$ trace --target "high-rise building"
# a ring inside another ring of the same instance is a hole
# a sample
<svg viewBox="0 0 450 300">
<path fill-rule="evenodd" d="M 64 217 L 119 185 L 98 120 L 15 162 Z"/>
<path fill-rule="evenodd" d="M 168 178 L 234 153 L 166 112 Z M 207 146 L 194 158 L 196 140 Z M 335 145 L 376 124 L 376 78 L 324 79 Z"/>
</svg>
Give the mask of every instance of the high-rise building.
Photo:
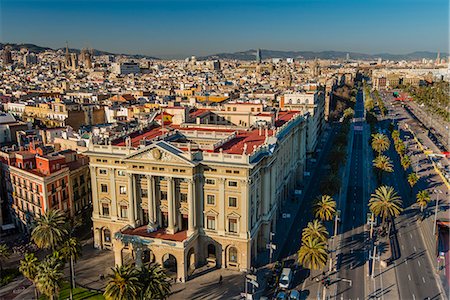
<svg viewBox="0 0 450 300">
<path fill-rule="evenodd" d="M 256 61 L 257 63 L 261 63 L 262 62 L 261 49 L 257 49 L 256 56 Z"/>
<path fill-rule="evenodd" d="M 4 66 L 13 64 L 13 61 L 11 52 L 9 47 L 7 46 L 3 48 L 2 56 L 3 64 Z"/>
</svg>

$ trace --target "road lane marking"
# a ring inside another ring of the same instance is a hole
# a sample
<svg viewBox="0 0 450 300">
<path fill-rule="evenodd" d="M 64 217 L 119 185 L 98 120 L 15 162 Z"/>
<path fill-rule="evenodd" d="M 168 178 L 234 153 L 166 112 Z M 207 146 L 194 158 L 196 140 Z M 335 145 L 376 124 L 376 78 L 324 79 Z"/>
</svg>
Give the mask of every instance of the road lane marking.
<svg viewBox="0 0 450 300">
<path fill-rule="evenodd" d="M 409 281 L 411 281 L 411 277 L 409 273 L 408 276 Z"/>
<path fill-rule="evenodd" d="M 415 300 L 416 299 L 414 293 L 411 295 L 413 296 L 413 300 Z"/>
<path fill-rule="evenodd" d="M 408 265 L 408 260 L 407 259 L 404 260 L 406 265 L 407 263 Z"/>
<path fill-rule="evenodd" d="M 403 251 L 404 249 L 404 245 L 401 245 L 402 249 Z"/>
<path fill-rule="evenodd" d="M 413 247 L 415 252 L 417 251 L 416 248 L 416 246 Z"/>
<path fill-rule="evenodd" d="M 417 261 L 419 266 L 421 266 L 421 265 L 420 261 Z"/>
<path fill-rule="evenodd" d="M 422 279 L 423 283 L 425 283 L 425 280 L 423 276 Z"/>
<path fill-rule="evenodd" d="M 409 233 L 411 240 L 413 238 L 411 233 Z"/>
</svg>

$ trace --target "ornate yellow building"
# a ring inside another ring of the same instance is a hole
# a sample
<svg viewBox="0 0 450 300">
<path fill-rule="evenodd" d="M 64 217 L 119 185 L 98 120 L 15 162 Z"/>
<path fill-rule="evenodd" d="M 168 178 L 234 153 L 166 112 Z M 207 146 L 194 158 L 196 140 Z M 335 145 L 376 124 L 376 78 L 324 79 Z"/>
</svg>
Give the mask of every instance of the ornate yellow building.
<svg viewBox="0 0 450 300">
<path fill-rule="evenodd" d="M 231 130 L 218 127 L 214 129 L 208 128 L 159 127 L 155 125 L 140 135 L 111 145 L 91 145 L 86 153 L 90 157 L 93 203 L 94 243 L 97 248 L 114 250 L 116 265 L 134 262 L 138 265 L 146 261 L 157 261 L 184 282 L 197 267 L 207 264 L 218 267 L 245 270 L 249 269 L 261 250 L 265 248 L 271 231 L 275 231 L 276 220 L 282 203 L 292 195 L 295 188 L 302 181 L 306 156 L 306 117 L 294 112 L 280 112 L 267 128 L 253 128 L 246 130 Z"/>
</svg>

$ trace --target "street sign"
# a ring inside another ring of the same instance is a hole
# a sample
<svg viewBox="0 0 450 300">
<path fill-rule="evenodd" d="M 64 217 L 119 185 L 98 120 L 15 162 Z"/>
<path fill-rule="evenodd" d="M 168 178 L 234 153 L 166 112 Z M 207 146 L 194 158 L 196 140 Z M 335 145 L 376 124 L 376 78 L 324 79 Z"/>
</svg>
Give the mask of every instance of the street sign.
<svg viewBox="0 0 450 300">
<path fill-rule="evenodd" d="M 301 195 L 302 194 L 302 190 L 295 190 L 295 195 Z"/>
<path fill-rule="evenodd" d="M 304 172 L 304 176 L 310 176 L 310 172 Z"/>
<path fill-rule="evenodd" d="M 257 276 L 255 275 L 247 274 L 246 277 L 248 280 L 255 281 L 257 280 Z"/>
<path fill-rule="evenodd" d="M 283 213 L 282 216 L 282 218 L 290 218 L 290 214 L 288 213 Z"/>
</svg>

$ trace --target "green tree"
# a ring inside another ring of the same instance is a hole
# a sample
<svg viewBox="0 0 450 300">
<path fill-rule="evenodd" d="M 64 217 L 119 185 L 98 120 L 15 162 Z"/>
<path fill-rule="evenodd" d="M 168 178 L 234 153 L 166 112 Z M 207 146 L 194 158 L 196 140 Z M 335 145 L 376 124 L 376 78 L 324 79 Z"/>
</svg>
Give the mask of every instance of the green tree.
<svg viewBox="0 0 450 300">
<path fill-rule="evenodd" d="M 401 157 L 401 164 L 403 168 L 405 171 L 409 168 L 411 164 L 411 160 L 409 156 L 405 155 Z"/>
<path fill-rule="evenodd" d="M 313 206 L 313 211 L 316 218 L 318 218 L 323 221 L 328 221 L 332 220 L 336 213 L 336 202 L 331 196 L 327 195 L 322 195 L 317 198 Z"/>
<path fill-rule="evenodd" d="M 378 183 L 380 184 L 382 183 L 383 173 L 384 172 L 392 173 L 394 170 L 393 171 L 393 166 L 391 161 L 388 156 L 382 155 L 378 155 L 373 161 L 373 167 L 376 168 L 377 172 Z"/>
<path fill-rule="evenodd" d="M 131 300 L 138 299 L 141 291 L 141 283 L 139 280 L 139 274 L 135 268 L 131 265 L 126 266 L 116 266 L 113 270 L 112 268 L 113 273 L 109 276 L 109 280 L 104 293 L 105 300 Z"/>
<path fill-rule="evenodd" d="M 70 284 L 71 292 L 72 294 L 72 289 L 75 288 L 75 275 L 74 264 L 81 255 L 81 249 L 82 251 L 81 245 L 77 239 L 73 237 L 72 237 L 65 240 L 64 241 L 60 250 L 61 254 L 64 259 L 64 260 L 69 262 L 70 278 Z"/>
<path fill-rule="evenodd" d="M 390 143 L 388 138 L 386 135 L 379 133 L 377 133 L 372 135 L 372 146 L 373 150 L 377 152 L 379 156 L 381 153 L 389 149 Z"/>
<path fill-rule="evenodd" d="M 52 300 L 58 295 L 60 288 L 61 281 L 63 277 L 62 269 L 63 267 L 62 263 L 58 260 L 51 256 L 49 256 L 40 263 L 38 267 L 36 278 L 36 285 L 38 289 L 41 293 L 45 295 Z"/>
<path fill-rule="evenodd" d="M 66 217 L 64 213 L 60 210 L 49 210 L 40 217 L 36 219 L 36 226 L 33 230 L 31 234 L 31 238 L 39 248 L 46 249 L 50 249 L 55 250 L 63 241 L 68 234 L 66 222 Z"/>
<path fill-rule="evenodd" d="M 3 271 L 3 261 L 9 258 L 11 254 L 10 250 L 6 244 L 0 244 L 0 271 Z"/>
<path fill-rule="evenodd" d="M 402 201 L 399 195 L 395 191 L 393 187 L 387 186 L 379 186 L 371 196 L 369 203 L 369 208 L 374 215 L 378 217 L 379 215 L 382 219 L 383 227 L 387 218 L 391 217 L 395 217 L 399 215 L 403 210 L 402 205 Z"/>
<path fill-rule="evenodd" d="M 302 234 L 302 240 L 309 238 L 307 237 L 318 238 L 321 240 L 326 241 L 328 237 L 329 234 L 325 227 L 319 220 L 316 219 L 311 222 L 308 222 L 307 226 L 303 229 Z"/>
<path fill-rule="evenodd" d="M 31 281 L 34 286 L 35 298 L 38 299 L 38 297 L 36 285 L 36 277 L 38 272 L 39 262 L 34 253 L 26 253 L 24 257 L 20 262 L 19 270 L 23 275 L 25 277 L 29 280 Z"/>
<path fill-rule="evenodd" d="M 400 140 L 395 144 L 395 149 L 400 156 L 403 156 L 405 154 L 406 148 L 405 144 Z"/>
<path fill-rule="evenodd" d="M 397 143 L 398 139 L 399 141 L 400 136 L 400 132 L 397 130 L 393 130 L 392 135 L 391 133 L 392 138 L 394 141 L 394 143 Z"/>
<path fill-rule="evenodd" d="M 171 282 L 169 277 L 164 270 L 160 265 L 155 263 L 143 265 L 139 271 L 139 281 L 142 285 L 141 292 L 141 299 L 165 299 L 169 296 L 171 289 Z"/>
<path fill-rule="evenodd" d="M 353 118 L 354 114 L 354 110 L 353 109 L 349 107 L 350 108 L 345 109 L 344 112 L 343 117 L 344 115 L 344 119 L 349 119 Z"/>
<path fill-rule="evenodd" d="M 419 206 L 421 210 L 422 214 L 423 214 L 424 209 L 426 208 L 428 204 L 431 200 L 429 193 L 425 190 L 421 190 L 423 191 L 419 191 L 416 196 L 416 202 Z"/>
<path fill-rule="evenodd" d="M 416 173 L 412 172 L 413 173 L 408 174 L 407 180 L 411 188 L 411 194 L 412 194 L 414 187 L 418 181 L 419 179 L 418 175 Z"/>
<path fill-rule="evenodd" d="M 299 250 L 297 254 L 298 254 L 298 260 L 299 264 L 303 266 L 312 270 L 318 270 L 323 268 L 326 264 L 328 257 L 327 244 L 322 239 L 309 237 L 302 241 L 302 245 Z"/>
</svg>

